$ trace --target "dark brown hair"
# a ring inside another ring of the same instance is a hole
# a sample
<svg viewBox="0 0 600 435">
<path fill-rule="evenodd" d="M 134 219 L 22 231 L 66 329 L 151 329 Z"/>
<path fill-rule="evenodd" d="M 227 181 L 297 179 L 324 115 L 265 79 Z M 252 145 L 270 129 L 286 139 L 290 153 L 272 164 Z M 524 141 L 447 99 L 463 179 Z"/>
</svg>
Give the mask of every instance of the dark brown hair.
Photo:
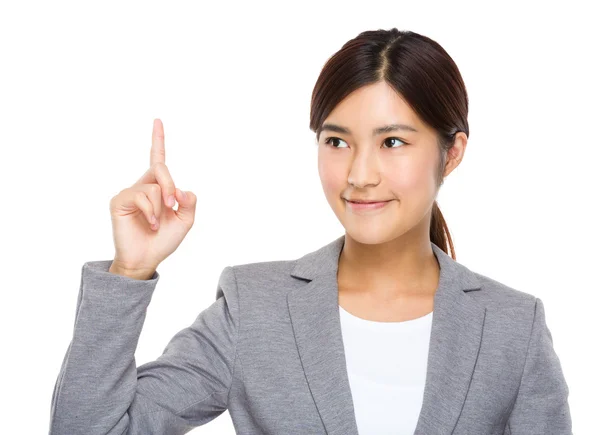
<svg viewBox="0 0 600 435">
<path fill-rule="evenodd" d="M 456 64 L 445 50 L 436 41 L 414 32 L 394 29 L 365 31 L 343 45 L 341 49 L 328 59 L 321 71 L 312 94 L 310 116 L 310 128 L 319 137 L 323 122 L 338 103 L 352 92 L 364 86 L 384 80 L 394 88 L 423 121 L 437 132 L 440 155 L 438 175 L 438 190 L 444 182 L 443 175 L 448 150 L 452 147 L 457 132 L 463 132 L 469 137 L 468 114 L 468 97 L 463 80 Z M 430 240 L 448 254 L 448 245 L 453 259 L 456 259 L 452 240 L 448 227 L 436 201 L 432 208 L 432 217 L 430 225 Z"/>
</svg>

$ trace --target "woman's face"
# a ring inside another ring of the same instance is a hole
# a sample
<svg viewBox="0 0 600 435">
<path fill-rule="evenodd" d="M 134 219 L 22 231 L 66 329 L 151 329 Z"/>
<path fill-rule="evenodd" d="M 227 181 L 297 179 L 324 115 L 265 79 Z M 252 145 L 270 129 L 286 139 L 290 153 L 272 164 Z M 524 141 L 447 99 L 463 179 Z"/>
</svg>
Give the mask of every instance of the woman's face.
<svg viewBox="0 0 600 435">
<path fill-rule="evenodd" d="M 324 122 L 318 141 L 318 170 L 326 198 L 337 217 L 348 233 L 358 242 L 368 244 L 382 243 L 396 238 L 407 232 L 427 218 L 438 191 L 436 179 L 440 156 L 435 131 L 421 122 L 416 114 L 386 82 L 382 81 L 356 90 L 339 103 Z M 362 211 L 353 209 L 345 200 L 354 198 L 368 200 L 389 201 L 383 208 Z M 387 132 L 375 130 L 398 123 L 399 128 Z M 429 221 L 427 221 L 426 235 L 428 235 Z M 342 132 L 336 126 L 347 130 Z"/>
</svg>

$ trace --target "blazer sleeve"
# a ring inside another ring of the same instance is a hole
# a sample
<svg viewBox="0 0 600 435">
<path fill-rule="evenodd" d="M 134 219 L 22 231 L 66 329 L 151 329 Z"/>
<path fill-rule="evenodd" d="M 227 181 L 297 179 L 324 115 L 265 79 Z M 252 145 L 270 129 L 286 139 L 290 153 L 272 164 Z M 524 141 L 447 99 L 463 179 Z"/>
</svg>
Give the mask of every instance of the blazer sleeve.
<svg viewBox="0 0 600 435">
<path fill-rule="evenodd" d="M 551 333 L 546 323 L 544 306 L 541 299 L 536 298 L 533 324 L 523 373 L 518 393 L 509 417 L 505 433 L 507 435 L 572 435 L 572 424 L 568 400 L 569 389 L 564 376 L 559 359 L 553 347 L 553 341 Z"/>
<path fill-rule="evenodd" d="M 160 276 L 156 270 L 150 280 L 139 280 L 107 272 L 113 260 L 88 262 L 83 265 L 73 334 L 56 381 L 52 398 L 50 417 L 50 435 L 122 435 L 183 434 L 214 419 L 227 409 L 229 392 L 233 378 L 239 327 L 239 298 L 234 269 L 229 265 L 220 274 L 215 301 L 198 315 L 193 323 L 173 336 L 160 356 L 155 360 L 137 367 L 134 355 L 151 297 Z"/>
</svg>

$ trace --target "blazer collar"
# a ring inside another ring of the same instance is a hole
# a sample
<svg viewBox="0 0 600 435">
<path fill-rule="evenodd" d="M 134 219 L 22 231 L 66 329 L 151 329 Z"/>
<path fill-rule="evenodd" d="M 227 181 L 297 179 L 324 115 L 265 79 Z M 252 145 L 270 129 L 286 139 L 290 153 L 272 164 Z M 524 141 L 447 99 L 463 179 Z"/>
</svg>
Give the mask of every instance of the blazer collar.
<svg viewBox="0 0 600 435">
<path fill-rule="evenodd" d="M 291 290 L 287 297 L 289 313 L 302 365 L 313 398 L 328 435 L 358 435 L 345 357 L 339 312 L 337 275 L 339 258 L 344 244 L 345 236 L 341 236 L 328 244 L 296 260 L 291 276 L 308 281 L 305 285 Z M 414 435 L 425 435 L 433 433 L 452 433 L 461 411 L 475 366 L 480 346 L 486 309 L 465 292 L 480 290 L 481 284 L 474 273 L 456 261 L 435 244 L 430 243 L 440 266 L 439 284 L 434 297 L 434 305 L 423 402 Z"/>
</svg>

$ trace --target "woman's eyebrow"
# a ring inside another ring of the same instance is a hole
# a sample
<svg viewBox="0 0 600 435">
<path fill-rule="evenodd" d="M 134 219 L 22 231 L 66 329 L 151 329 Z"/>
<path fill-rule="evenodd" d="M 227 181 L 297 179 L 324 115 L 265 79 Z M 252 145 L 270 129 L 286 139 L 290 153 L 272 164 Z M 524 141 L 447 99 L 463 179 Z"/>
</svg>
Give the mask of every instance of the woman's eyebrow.
<svg viewBox="0 0 600 435">
<path fill-rule="evenodd" d="M 391 125 L 386 125 L 374 129 L 371 135 L 375 136 L 379 134 L 392 132 L 400 130 L 418 132 L 418 130 L 412 126 L 405 124 L 389 124 Z M 324 123 L 321 128 L 319 133 L 326 130 L 341 133 L 347 134 L 351 135 L 352 134 L 349 128 L 341 126 L 336 124 L 330 123 Z"/>
</svg>

